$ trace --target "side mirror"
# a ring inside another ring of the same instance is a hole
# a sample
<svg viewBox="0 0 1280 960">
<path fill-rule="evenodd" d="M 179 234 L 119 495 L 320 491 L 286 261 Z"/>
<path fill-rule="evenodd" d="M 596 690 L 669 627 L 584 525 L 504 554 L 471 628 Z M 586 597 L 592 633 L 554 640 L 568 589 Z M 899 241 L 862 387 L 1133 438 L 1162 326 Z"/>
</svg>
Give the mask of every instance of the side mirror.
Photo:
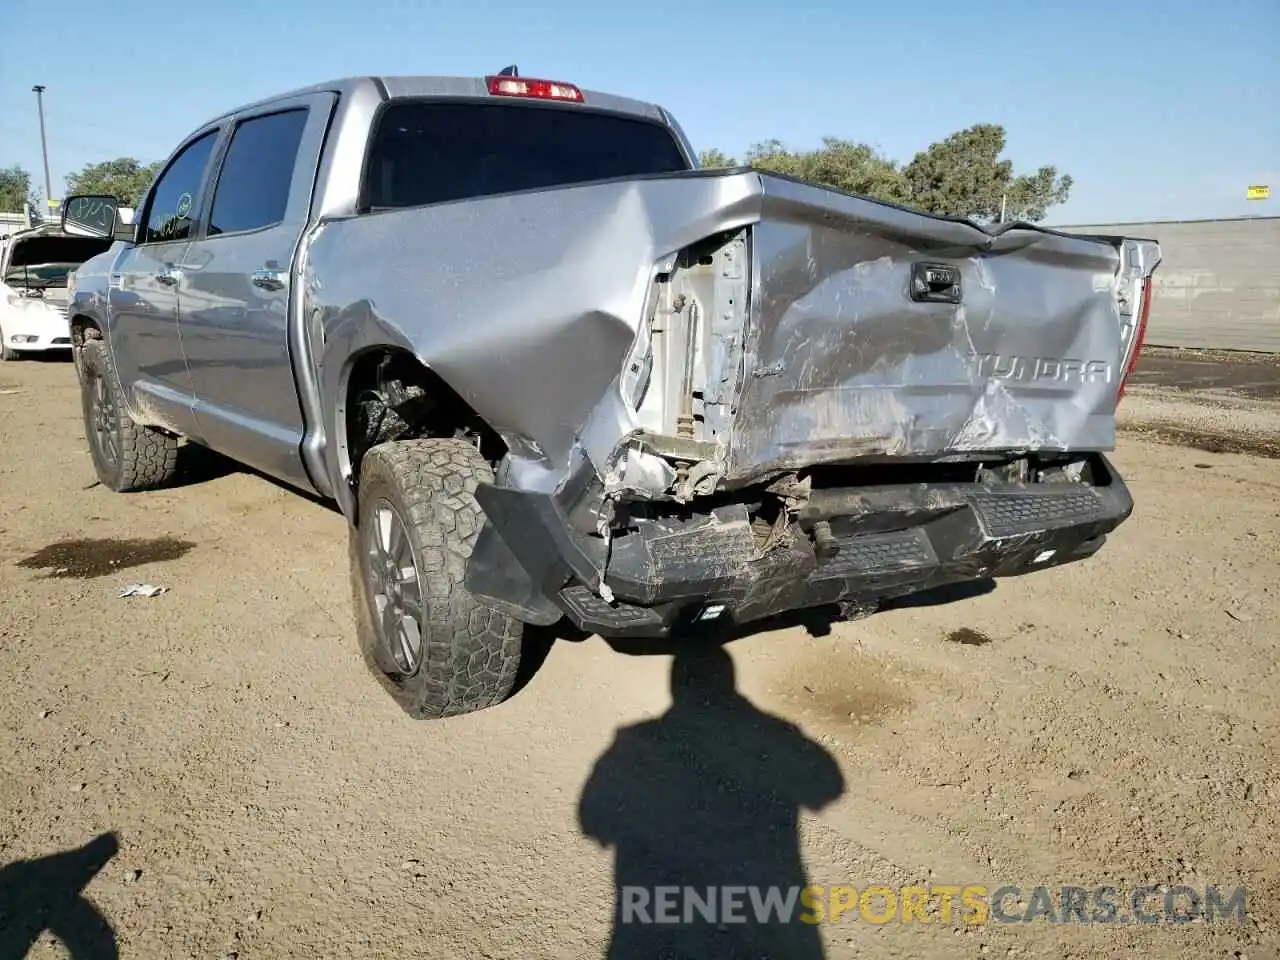
<svg viewBox="0 0 1280 960">
<path fill-rule="evenodd" d="M 116 197 L 103 195 L 74 195 L 65 199 L 62 205 L 61 226 L 63 231 L 71 235 L 104 238 L 116 238 L 118 203 Z"/>
</svg>

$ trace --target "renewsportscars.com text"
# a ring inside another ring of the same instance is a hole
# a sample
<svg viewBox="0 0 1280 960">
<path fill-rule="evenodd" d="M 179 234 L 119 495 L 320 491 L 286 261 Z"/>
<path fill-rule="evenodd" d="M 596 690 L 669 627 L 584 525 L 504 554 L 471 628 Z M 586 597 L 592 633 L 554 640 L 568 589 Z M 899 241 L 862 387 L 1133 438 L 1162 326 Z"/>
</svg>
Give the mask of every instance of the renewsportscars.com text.
<svg viewBox="0 0 1280 960">
<path fill-rule="evenodd" d="M 976 925 L 990 923 L 1140 924 L 1245 921 L 1247 895 L 1243 887 L 1143 885 L 1123 890 L 1113 885 L 1083 886 L 990 886 L 973 884 L 892 887 L 876 885 L 860 888 L 847 885 L 792 887 L 726 886 L 716 887 L 624 886 L 619 889 L 619 922 L 639 924 L 826 923 L 860 921 L 873 924 L 959 922 Z"/>
</svg>

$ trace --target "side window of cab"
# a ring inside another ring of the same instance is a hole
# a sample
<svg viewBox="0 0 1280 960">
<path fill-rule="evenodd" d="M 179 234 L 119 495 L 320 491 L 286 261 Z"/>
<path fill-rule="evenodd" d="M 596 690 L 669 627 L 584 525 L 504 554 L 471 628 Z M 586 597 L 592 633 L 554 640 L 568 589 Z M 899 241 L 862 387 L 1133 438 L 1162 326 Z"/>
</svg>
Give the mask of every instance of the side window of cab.
<svg viewBox="0 0 1280 960">
<path fill-rule="evenodd" d="M 260 230 L 282 223 L 286 214 L 295 167 L 309 112 L 303 107 L 253 117 L 240 121 L 233 132 L 214 191 L 207 233 L 209 237 Z"/>
<path fill-rule="evenodd" d="M 190 142 L 175 158 L 156 183 L 150 195 L 137 236 L 137 244 L 180 242 L 190 238 L 201 204 L 201 191 L 208 165 L 218 138 L 218 130 L 212 130 Z"/>
</svg>

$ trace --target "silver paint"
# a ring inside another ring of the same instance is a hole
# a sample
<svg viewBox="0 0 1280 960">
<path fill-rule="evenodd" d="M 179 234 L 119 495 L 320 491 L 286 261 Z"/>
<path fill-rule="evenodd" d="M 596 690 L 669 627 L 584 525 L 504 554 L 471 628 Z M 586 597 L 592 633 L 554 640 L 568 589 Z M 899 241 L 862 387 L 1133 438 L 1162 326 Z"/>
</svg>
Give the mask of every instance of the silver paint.
<svg viewBox="0 0 1280 960">
<path fill-rule="evenodd" d="M 670 475 L 645 459 L 674 435 L 685 355 L 670 337 L 655 343 L 649 398 L 636 412 L 618 382 L 640 330 L 682 331 L 675 318 L 693 316 L 698 424 L 692 440 L 701 455 L 699 492 L 758 481 L 795 468 L 884 456 L 938 457 L 1043 450 L 1111 450 L 1117 385 L 1132 333 L 1120 314 L 1121 246 L 1021 227 L 993 234 L 971 223 L 941 219 L 752 171 L 630 180 L 383 213 L 326 224 L 310 246 L 307 290 L 325 316 L 324 405 L 337 444 L 328 453 L 338 486 L 348 483 L 338 420 L 344 365 L 365 349 L 388 343 L 411 351 L 446 380 L 512 447 L 514 485 L 551 491 L 567 477 L 577 451 L 589 458 L 609 490 L 642 498 L 672 495 Z M 965 295 L 961 304 L 915 303 L 906 295 L 910 265 L 925 259 L 953 264 L 962 272 Z M 720 231 L 730 235 L 709 268 L 676 269 L 661 298 L 653 298 L 653 277 L 689 244 Z"/>
<path fill-rule="evenodd" d="M 274 102 L 236 115 L 237 124 L 266 113 L 299 108 L 308 110 L 283 218 L 275 224 L 247 231 L 197 236 L 187 250 L 178 289 L 181 339 L 193 388 L 194 409 L 205 444 L 229 452 L 246 464 L 297 486 L 313 486 L 302 459 L 302 441 L 305 425 L 292 370 L 288 336 L 292 264 L 301 238 L 309 223 L 312 187 L 335 97 L 330 92 L 316 92 Z M 264 286 L 250 281 L 255 271 L 273 272 L 279 285 Z"/>
<path fill-rule="evenodd" d="M 101 315 L 107 270 L 83 271 L 73 306 L 107 329 L 140 420 L 176 425 L 185 406 L 193 436 L 288 482 L 334 496 L 350 517 L 354 507 L 346 422 L 347 378 L 361 354 L 390 347 L 408 351 L 442 378 L 505 439 L 511 453 L 499 469 L 499 483 L 550 492 L 587 460 L 612 498 L 690 498 L 814 465 L 888 457 L 940 459 L 1035 450 L 1107 450 L 1113 448 L 1116 391 L 1134 340 L 1135 294 L 1159 261 L 1158 245 L 1138 241 L 1083 239 L 1022 226 L 993 231 L 751 171 L 702 172 L 617 181 L 356 215 L 368 132 L 386 95 L 487 97 L 479 78 L 356 78 L 316 86 L 244 107 L 198 129 L 221 125 L 223 140 L 235 119 L 300 100 L 314 105 L 280 236 L 194 237 L 177 261 L 187 270 L 178 336 L 111 291 L 112 316 Z M 919 260 L 958 268 L 965 296 L 960 304 L 912 302 L 908 294 L 911 266 Z M 693 168 L 693 148 L 666 111 L 652 105 L 585 90 L 586 105 L 668 123 Z M 272 259 L 290 278 L 283 292 L 246 291 L 247 274 Z M 712 236 L 707 263 L 679 262 L 682 252 Z M 639 357 L 651 362 L 644 391 L 624 369 Z M 115 267 L 152 254 L 118 243 Z M 138 296 L 137 270 L 126 270 L 124 286 Z"/>
</svg>

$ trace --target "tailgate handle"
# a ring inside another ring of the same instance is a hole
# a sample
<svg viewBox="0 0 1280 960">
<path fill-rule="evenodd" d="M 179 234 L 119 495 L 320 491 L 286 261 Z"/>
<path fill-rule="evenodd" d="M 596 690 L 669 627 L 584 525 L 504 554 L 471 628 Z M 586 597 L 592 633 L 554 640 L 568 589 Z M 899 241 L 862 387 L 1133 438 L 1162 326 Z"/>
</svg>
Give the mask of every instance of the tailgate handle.
<svg viewBox="0 0 1280 960">
<path fill-rule="evenodd" d="M 960 303 L 962 298 L 961 272 L 957 267 L 947 264 L 917 262 L 912 265 L 910 289 L 910 296 L 913 301 L 924 302 Z"/>
</svg>

